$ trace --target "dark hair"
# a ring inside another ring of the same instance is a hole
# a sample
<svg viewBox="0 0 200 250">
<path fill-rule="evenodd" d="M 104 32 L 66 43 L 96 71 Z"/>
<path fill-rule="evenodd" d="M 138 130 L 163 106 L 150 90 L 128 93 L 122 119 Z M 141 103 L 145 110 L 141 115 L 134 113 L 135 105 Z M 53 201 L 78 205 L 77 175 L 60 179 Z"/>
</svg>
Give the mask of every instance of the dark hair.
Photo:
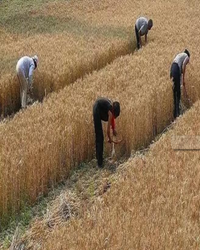
<svg viewBox="0 0 200 250">
<path fill-rule="evenodd" d="M 150 19 L 148 21 L 148 28 L 150 28 L 150 30 L 153 26 L 153 21 L 154 20 Z"/>
<path fill-rule="evenodd" d="M 35 68 L 36 70 L 37 66 L 37 62 L 34 58 L 33 60 Z"/>
<path fill-rule="evenodd" d="M 187 57 L 190 57 L 190 52 L 186 49 L 185 48 L 184 53 L 185 53 L 189 56 Z"/>
<path fill-rule="evenodd" d="M 116 119 L 120 114 L 120 103 L 116 101 L 114 102 L 113 103 L 113 113 Z"/>
</svg>

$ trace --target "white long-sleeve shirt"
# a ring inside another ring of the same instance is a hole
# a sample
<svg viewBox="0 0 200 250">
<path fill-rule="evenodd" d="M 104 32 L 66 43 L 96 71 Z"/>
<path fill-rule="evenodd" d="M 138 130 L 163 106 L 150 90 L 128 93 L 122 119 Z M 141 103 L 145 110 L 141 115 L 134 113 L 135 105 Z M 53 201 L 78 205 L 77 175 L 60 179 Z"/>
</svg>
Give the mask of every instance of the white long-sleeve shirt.
<svg viewBox="0 0 200 250">
<path fill-rule="evenodd" d="M 27 56 L 25 56 L 21 58 L 17 63 L 16 67 L 16 71 L 19 72 L 19 71 L 23 74 L 26 79 L 28 79 L 29 84 L 33 83 L 32 82 L 33 70 L 34 72 L 35 66 L 34 62 L 32 58 Z"/>
</svg>

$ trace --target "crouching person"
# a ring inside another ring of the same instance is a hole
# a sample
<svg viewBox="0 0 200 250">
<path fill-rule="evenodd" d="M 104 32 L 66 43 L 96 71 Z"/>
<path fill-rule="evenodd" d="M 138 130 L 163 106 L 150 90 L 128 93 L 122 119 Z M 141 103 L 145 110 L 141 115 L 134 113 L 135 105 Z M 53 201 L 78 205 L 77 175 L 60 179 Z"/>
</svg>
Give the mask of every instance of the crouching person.
<svg viewBox="0 0 200 250">
<path fill-rule="evenodd" d="M 32 92 L 32 88 L 33 88 L 32 84 L 33 80 L 33 72 L 37 67 L 38 61 L 38 57 L 35 55 L 34 57 L 30 57 L 26 56 L 22 57 L 17 63 L 16 68 L 18 78 L 20 85 L 20 90 L 21 106 L 22 108 L 26 108 L 27 104 L 27 92 Z"/>
<path fill-rule="evenodd" d="M 112 127 L 113 134 L 115 137 L 117 133 L 115 129 L 115 119 L 119 116 L 120 112 L 120 103 L 116 101 L 112 103 L 109 99 L 105 98 L 100 98 L 95 101 L 93 108 L 93 115 L 95 132 L 96 140 L 96 156 L 98 164 L 98 167 L 101 168 L 103 167 L 103 147 L 104 139 L 102 125 L 102 120 L 108 122 L 107 126 L 107 130 L 108 142 L 110 143 L 115 142 L 111 139 L 111 135 L 110 131 Z"/>
<path fill-rule="evenodd" d="M 150 31 L 153 26 L 153 22 L 152 19 L 148 19 L 144 17 L 141 17 L 137 19 L 135 25 L 135 30 L 137 46 L 138 51 L 142 46 L 142 42 L 141 37 L 144 36 L 145 36 L 145 43 L 147 43 L 147 36 L 149 29 Z"/>
</svg>

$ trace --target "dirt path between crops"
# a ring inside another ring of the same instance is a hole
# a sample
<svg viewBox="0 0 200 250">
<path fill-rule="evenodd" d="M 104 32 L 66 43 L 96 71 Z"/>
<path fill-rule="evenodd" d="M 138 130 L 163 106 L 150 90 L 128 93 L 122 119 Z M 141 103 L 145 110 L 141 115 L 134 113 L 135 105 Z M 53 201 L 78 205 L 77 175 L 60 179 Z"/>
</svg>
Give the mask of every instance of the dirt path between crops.
<svg viewBox="0 0 200 250">
<path fill-rule="evenodd" d="M 96 160 L 92 160 L 91 162 L 82 164 L 78 169 L 76 169 L 66 181 L 57 195 L 53 199 L 48 202 L 47 206 L 43 212 L 43 215 L 37 215 L 31 220 L 29 225 L 25 233 L 20 236 L 20 232 L 17 241 L 15 238 L 15 249 L 42 249 L 43 240 L 50 236 L 52 231 L 57 226 L 64 223 L 69 223 L 72 218 L 76 217 L 81 218 L 83 211 L 90 209 L 95 199 L 101 199 L 101 196 L 111 188 L 112 188 L 112 184 L 116 181 L 120 173 L 124 168 L 123 164 L 127 159 L 123 158 L 118 161 L 114 161 L 110 158 L 106 160 L 104 169 L 98 169 L 96 166 Z M 18 231 L 22 231 L 21 227 L 19 222 Z M 13 237 L 15 233 L 12 232 Z M 55 193 L 57 192 L 55 189 Z"/>
</svg>

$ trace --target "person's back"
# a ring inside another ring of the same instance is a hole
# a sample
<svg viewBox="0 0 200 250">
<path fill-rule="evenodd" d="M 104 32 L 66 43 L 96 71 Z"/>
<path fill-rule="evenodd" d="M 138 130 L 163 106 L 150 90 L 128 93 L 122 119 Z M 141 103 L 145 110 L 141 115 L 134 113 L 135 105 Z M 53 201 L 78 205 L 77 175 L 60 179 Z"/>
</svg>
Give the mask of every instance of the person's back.
<svg viewBox="0 0 200 250">
<path fill-rule="evenodd" d="M 147 18 L 143 17 L 141 17 L 137 19 L 136 22 L 136 26 L 138 30 L 142 36 L 148 33 L 148 22 Z"/>
<path fill-rule="evenodd" d="M 25 56 L 20 59 L 19 60 L 17 63 L 16 69 L 18 73 L 19 69 L 23 74 L 25 78 L 28 78 L 30 74 L 30 70 L 32 71 L 31 74 L 32 73 L 35 67 L 33 60 L 33 59 L 27 56 Z"/>
<path fill-rule="evenodd" d="M 180 71 L 180 73 L 182 73 L 182 69 L 183 63 L 187 57 L 188 58 L 189 58 L 187 54 L 185 52 L 181 52 L 183 53 L 179 53 L 174 59 L 173 62 L 178 64 Z"/>
<path fill-rule="evenodd" d="M 106 121 L 108 121 L 108 111 L 112 111 L 112 104 L 110 100 L 107 98 L 102 98 L 104 97 L 97 99 L 95 103 L 95 106 L 96 104 L 99 110 L 100 114 L 100 116 L 101 120 Z"/>
</svg>

